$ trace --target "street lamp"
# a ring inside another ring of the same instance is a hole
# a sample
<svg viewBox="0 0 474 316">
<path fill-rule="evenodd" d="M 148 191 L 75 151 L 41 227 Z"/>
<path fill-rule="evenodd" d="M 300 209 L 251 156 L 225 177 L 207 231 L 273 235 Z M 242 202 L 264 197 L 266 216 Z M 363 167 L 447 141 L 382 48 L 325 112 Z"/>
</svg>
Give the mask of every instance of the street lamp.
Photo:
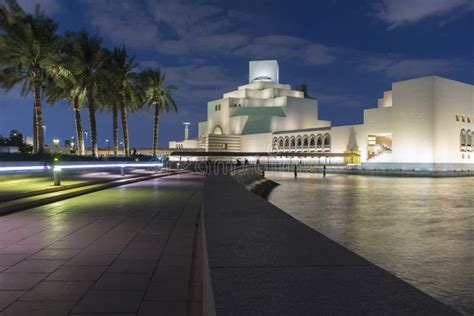
<svg viewBox="0 0 474 316">
<path fill-rule="evenodd" d="M 43 139 L 46 139 L 46 125 L 42 125 L 43 133 Z"/>
<path fill-rule="evenodd" d="M 109 156 L 109 150 L 110 148 L 109 139 L 104 140 L 106 141 L 107 145 L 107 156 Z"/>
</svg>

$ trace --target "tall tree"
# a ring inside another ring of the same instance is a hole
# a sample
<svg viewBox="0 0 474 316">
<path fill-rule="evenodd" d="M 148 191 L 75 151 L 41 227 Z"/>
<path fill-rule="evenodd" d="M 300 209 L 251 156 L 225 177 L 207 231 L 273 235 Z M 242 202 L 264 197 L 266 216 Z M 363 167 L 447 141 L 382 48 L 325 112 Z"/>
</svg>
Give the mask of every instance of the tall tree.
<svg viewBox="0 0 474 316">
<path fill-rule="evenodd" d="M 139 97 L 136 85 L 137 74 L 134 72 L 137 65 L 134 60 L 134 57 L 129 56 L 125 47 L 118 48 L 116 47 L 110 54 L 110 58 L 107 64 L 107 76 L 110 86 L 109 90 L 114 94 L 108 98 L 112 104 L 114 127 L 114 151 L 118 144 L 115 136 L 118 130 L 116 124 L 117 116 L 117 112 L 120 111 L 123 137 L 124 151 L 124 155 L 128 156 L 130 152 L 129 139 L 129 133 L 127 115 L 128 112 L 132 112 L 139 108 L 142 103 Z"/>
<path fill-rule="evenodd" d="M 162 75 L 159 69 L 146 69 L 140 73 L 140 88 L 144 103 L 154 112 L 153 118 L 153 156 L 157 155 L 159 136 L 159 117 L 160 113 L 165 113 L 170 111 L 171 108 L 177 111 L 177 107 L 173 97 L 173 93 L 176 88 L 174 86 L 165 84 L 165 75 Z"/>
<path fill-rule="evenodd" d="M 75 74 L 77 78 L 77 87 L 80 91 L 84 91 L 87 102 L 91 137 L 91 146 L 92 156 L 97 157 L 98 155 L 96 118 L 95 115 L 96 109 L 95 98 L 100 88 L 100 83 L 104 81 L 103 77 L 105 74 L 105 64 L 107 60 L 107 54 L 105 50 L 102 46 L 102 40 L 98 37 L 89 35 L 86 31 L 82 31 L 77 33 L 71 33 L 70 37 L 72 41 L 71 48 L 71 52 L 70 56 L 74 64 L 78 67 L 79 71 Z"/>
<path fill-rule="evenodd" d="M 64 100 L 68 102 L 74 112 L 75 127 L 76 131 L 77 149 L 77 155 L 84 155 L 86 154 L 84 137 L 84 133 L 81 116 L 81 108 L 85 103 L 86 99 L 86 95 L 85 91 L 81 89 L 76 85 L 75 86 L 75 81 L 68 80 L 66 81 L 57 81 L 48 85 L 46 89 L 47 102 L 51 104 Z"/>
<path fill-rule="evenodd" d="M 27 14 L 17 5 L 16 1 L 10 0 L 0 6 L 0 56 L 1 86 L 6 90 L 10 90 L 19 83 L 23 84 L 21 92 L 23 96 L 33 92 L 34 97 L 33 118 L 34 151 L 38 153 L 44 153 L 44 138 L 42 105 L 41 101 L 42 91 L 47 81 L 69 75 L 67 71 L 62 65 L 63 56 L 59 49 L 56 23 L 51 19 L 45 16 L 38 6 L 33 14 Z"/>
</svg>

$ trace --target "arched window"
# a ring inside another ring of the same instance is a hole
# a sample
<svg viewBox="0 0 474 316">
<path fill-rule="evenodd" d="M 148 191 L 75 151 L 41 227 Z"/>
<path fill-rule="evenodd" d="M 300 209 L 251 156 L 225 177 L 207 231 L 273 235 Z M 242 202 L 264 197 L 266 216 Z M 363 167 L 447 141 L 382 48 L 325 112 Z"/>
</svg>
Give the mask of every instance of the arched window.
<svg viewBox="0 0 474 316">
<path fill-rule="evenodd" d="M 465 151 L 466 150 L 467 140 L 467 134 L 465 129 L 462 129 L 460 135 L 460 139 L 461 151 Z"/>
<path fill-rule="evenodd" d="M 290 149 L 295 149 L 296 145 L 295 139 L 293 136 L 290 141 Z"/>
<path fill-rule="evenodd" d="M 472 150 L 472 134 L 471 130 L 468 130 L 466 134 L 466 142 L 467 150 L 470 151 Z"/>
<path fill-rule="evenodd" d="M 278 149 L 278 139 L 275 137 L 274 136 L 272 143 L 272 149 L 274 150 Z"/>
<path fill-rule="evenodd" d="M 218 125 L 214 128 L 213 133 L 215 135 L 223 135 L 223 133 L 222 128 Z"/>
<path fill-rule="evenodd" d="M 308 138 L 307 136 L 304 136 L 303 141 L 303 146 L 305 149 L 308 148 L 309 145 Z"/>
<path fill-rule="evenodd" d="M 331 136 L 329 134 L 325 134 L 324 137 L 324 148 L 325 150 L 329 150 L 330 152 L 331 142 Z"/>
<path fill-rule="evenodd" d="M 284 149 L 289 149 L 290 147 L 289 138 L 287 137 L 285 138 Z"/>
<path fill-rule="evenodd" d="M 310 148 L 314 148 L 316 147 L 315 136 L 313 135 L 311 135 L 310 140 L 310 145 L 309 143 Z"/>
<path fill-rule="evenodd" d="M 323 143 L 323 138 L 321 134 L 318 134 L 317 137 L 317 149 L 322 149 Z"/>
<path fill-rule="evenodd" d="M 297 141 L 297 147 L 299 150 L 302 146 L 302 140 L 300 136 L 298 136 Z"/>
<path fill-rule="evenodd" d="M 282 149 L 284 148 L 284 142 L 283 138 L 280 138 L 279 141 L 279 148 Z"/>
</svg>

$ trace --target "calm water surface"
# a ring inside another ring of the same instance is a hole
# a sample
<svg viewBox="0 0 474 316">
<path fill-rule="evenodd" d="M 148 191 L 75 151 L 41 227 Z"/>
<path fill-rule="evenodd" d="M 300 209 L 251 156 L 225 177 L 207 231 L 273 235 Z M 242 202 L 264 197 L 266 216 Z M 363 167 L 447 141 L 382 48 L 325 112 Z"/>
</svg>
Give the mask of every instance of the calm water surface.
<svg viewBox="0 0 474 316">
<path fill-rule="evenodd" d="M 323 178 L 318 175 L 311 175 L 310 178 L 293 178 L 271 177 L 280 184 L 269 196 L 270 201 L 296 218 L 369 260 L 432 296 L 466 314 L 474 315 L 474 178 L 403 178 L 333 175 Z"/>
</svg>

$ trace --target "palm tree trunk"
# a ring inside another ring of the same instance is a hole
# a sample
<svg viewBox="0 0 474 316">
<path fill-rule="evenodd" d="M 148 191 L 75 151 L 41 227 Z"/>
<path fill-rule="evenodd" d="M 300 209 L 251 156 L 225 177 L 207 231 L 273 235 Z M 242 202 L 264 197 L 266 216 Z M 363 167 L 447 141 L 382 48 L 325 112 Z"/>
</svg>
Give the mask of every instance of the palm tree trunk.
<svg viewBox="0 0 474 316">
<path fill-rule="evenodd" d="M 93 89 L 89 88 L 87 94 L 88 101 L 89 119 L 91 135 L 91 152 L 93 157 L 98 157 L 97 137 L 96 122 L 95 115 L 95 110 L 93 96 L 92 90 Z"/>
<path fill-rule="evenodd" d="M 118 156 L 119 147 L 118 140 L 119 135 L 118 124 L 118 114 L 117 105 L 115 104 L 113 104 L 113 148 L 114 156 Z"/>
<path fill-rule="evenodd" d="M 36 152 L 40 154 L 44 153 L 44 137 L 43 122 L 43 118 L 41 106 L 41 88 L 40 75 L 41 77 L 40 71 L 37 69 L 33 71 L 34 98 L 34 109 L 36 117 L 35 123 L 36 135 L 37 144 L 36 147 Z"/>
<path fill-rule="evenodd" d="M 37 153 L 37 144 L 38 146 L 37 137 L 37 130 L 36 113 L 36 109 L 33 104 L 33 117 L 32 134 L 33 134 L 32 139 L 33 143 L 32 148 L 32 154 Z"/>
<path fill-rule="evenodd" d="M 85 154 L 85 149 L 83 133 L 83 129 L 80 110 L 79 101 L 77 95 L 74 99 L 74 104 L 73 104 L 75 116 L 76 134 L 78 144 L 77 145 L 78 155 L 82 156 L 83 155 Z"/>
<path fill-rule="evenodd" d="M 155 104 L 154 120 L 153 137 L 153 156 L 155 157 L 157 156 L 158 140 L 159 119 L 159 108 L 158 104 Z"/>
<path fill-rule="evenodd" d="M 124 153 L 126 157 L 128 157 L 130 153 L 129 146 L 128 127 L 126 114 L 126 109 L 123 103 L 121 105 L 120 111 L 121 110 L 122 129 L 123 135 L 124 149 Z"/>
</svg>

